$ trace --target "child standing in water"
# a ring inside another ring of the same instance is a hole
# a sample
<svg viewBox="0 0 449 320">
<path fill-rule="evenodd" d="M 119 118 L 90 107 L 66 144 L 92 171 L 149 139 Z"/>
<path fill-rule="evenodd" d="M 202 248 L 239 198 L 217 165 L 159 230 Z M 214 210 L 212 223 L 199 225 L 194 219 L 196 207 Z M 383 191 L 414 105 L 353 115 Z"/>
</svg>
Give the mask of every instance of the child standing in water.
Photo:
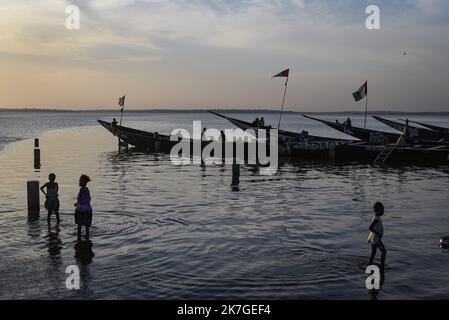
<svg viewBox="0 0 449 320">
<path fill-rule="evenodd" d="M 79 180 L 79 184 L 80 188 L 77 200 L 75 214 L 75 222 L 78 226 L 78 238 L 81 238 L 81 229 L 84 225 L 86 229 L 86 238 L 89 239 L 89 227 L 91 226 L 92 218 L 92 208 L 90 203 L 91 199 L 89 190 L 87 187 L 87 183 L 91 181 L 89 177 L 83 174 Z"/>
<path fill-rule="evenodd" d="M 58 194 L 59 188 L 58 183 L 55 182 L 57 176 L 52 172 L 48 177 L 49 182 L 45 183 L 40 189 L 45 196 L 46 196 L 45 207 L 48 211 L 48 215 L 47 220 L 49 225 L 52 212 L 56 212 L 55 213 L 58 225 L 60 222 L 59 211 L 60 203 L 58 198 Z M 46 189 L 46 191 L 43 190 Z"/>
<path fill-rule="evenodd" d="M 381 252 L 381 269 L 383 272 L 385 265 L 385 260 L 387 251 L 382 241 L 384 230 L 382 221 L 381 217 L 383 216 L 384 212 L 384 207 L 382 203 L 378 202 L 374 205 L 375 215 L 369 228 L 370 233 L 367 240 L 371 245 L 372 249 L 368 264 L 372 266 L 378 247 Z"/>
</svg>

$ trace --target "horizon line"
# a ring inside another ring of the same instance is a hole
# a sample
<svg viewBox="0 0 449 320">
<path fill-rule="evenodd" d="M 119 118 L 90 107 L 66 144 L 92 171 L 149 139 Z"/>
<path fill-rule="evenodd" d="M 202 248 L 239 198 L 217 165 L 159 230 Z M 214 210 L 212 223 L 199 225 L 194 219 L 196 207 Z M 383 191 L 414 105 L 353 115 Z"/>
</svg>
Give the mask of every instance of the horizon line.
<svg viewBox="0 0 449 320">
<path fill-rule="evenodd" d="M 279 113 L 279 110 L 262 108 L 260 109 L 236 108 L 191 108 L 187 109 L 165 108 L 158 108 L 154 109 L 125 109 L 126 112 L 151 112 L 155 113 L 159 112 L 163 112 L 167 113 L 171 112 L 175 113 L 202 112 L 207 112 L 208 110 L 220 112 L 226 112 L 249 113 L 257 112 L 272 113 Z M 65 112 L 69 113 L 80 112 L 120 112 L 120 109 L 69 109 L 47 108 L 0 108 L 0 112 L 55 112 Z M 368 114 L 449 114 L 449 111 L 418 111 L 386 110 L 373 110 L 368 112 Z M 284 110 L 283 113 L 295 113 L 302 114 L 300 113 L 317 114 L 364 114 L 364 111 L 347 110 L 335 111 L 304 111 Z"/>
</svg>

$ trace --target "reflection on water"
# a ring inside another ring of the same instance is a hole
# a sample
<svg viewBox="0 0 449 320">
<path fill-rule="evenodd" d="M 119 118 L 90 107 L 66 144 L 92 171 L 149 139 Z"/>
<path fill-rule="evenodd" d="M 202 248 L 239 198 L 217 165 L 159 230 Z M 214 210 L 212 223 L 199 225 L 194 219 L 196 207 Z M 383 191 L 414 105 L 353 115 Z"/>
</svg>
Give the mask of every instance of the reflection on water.
<svg viewBox="0 0 449 320">
<path fill-rule="evenodd" d="M 59 226 L 53 227 L 48 226 L 48 233 L 46 237 L 45 237 L 48 242 L 48 252 L 51 259 L 54 264 L 59 264 L 61 260 L 60 253 L 61 255 L 62 246 L 62 242 L 59 236 L 60 229 Z"/>
<path fill-rule="evenodd" d="M 68 129 L 51 132 L 41 137 L 42 172 L 34 173 L 32 157 L 33 142 L 28 140 L 12 144 L 0 153 L 0 179 L 9 183 L 0 185 L 2 206 L 0 240 L 0 273 L 9 276 L 0 278 L 0 298 L 222 298 L 343 298 L 370 299 L 374 297 L 365 287 L 365 266 L 370 249 L 366 239 L 372 215 L 372 204 L 380 199 L 385 205 L 385 244 L 389 252 L 387 258 L 386 281 L 375 297 L 380 299 L 403 298 L 447 298 L 448 279 L 446 275 L 449 255 L 437 246 L 441 235 L 449 233 L 448 198 L 448 168 L 381 168 L 365 165 L 339 166 L 314 162 L 283 162 L 275 176 L 261 176 L 257 167 L 241 166 L 239 193 L 231 189 L 232 168 L 228 166 L 173 166 L 168 156 L 133 152 L 117 153 L 117 141 L 100 128 L 87 127 L 82 130 Z M 28 223 L 26 207 L 26 180 L 37 179 L 44 183 L 49 172 L 56 172 L 60 189 L 61 225 L 47 227 L 44 217 Z M 89 186 L 94 210 L 90 241 L 77 241 L 73 204 L 78 192 L 78 178 L 84 172 L 93 179 Z M 80 266 L 82 286 L 78 293 L 65 288 L 65 270 L 68 265 Z"/>
<path fill-rule="evenodd" d="M 28 222 L 28 235 L 30 238 L 31 239 L 36 239 L 40 238 L 41 234 L 41 225 L 39 220 L 33 219 L 29 219 Z"/>
<path fill-rule="evenodd" d="M 74 250 L 75 248 L 75 257 L 77 261 L 81 266 L 85 266 L 90 264 L 90 262 L 91 264 L 94 256 L 95 256 L 92 249 L 93 245 L 91 241 L 89 240 L 78 240 L 75 245 Z"/>
</svg>

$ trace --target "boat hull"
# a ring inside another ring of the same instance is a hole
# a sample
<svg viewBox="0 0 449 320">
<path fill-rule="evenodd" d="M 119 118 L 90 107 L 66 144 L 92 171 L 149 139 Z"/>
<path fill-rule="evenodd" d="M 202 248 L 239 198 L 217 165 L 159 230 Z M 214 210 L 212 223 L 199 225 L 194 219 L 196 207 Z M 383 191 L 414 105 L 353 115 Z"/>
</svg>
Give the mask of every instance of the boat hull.
<svg viewBox="0 0 449 320">
<path fill-rule="evenodd" d="M 449 141 L 449 133 L 441 132 L 434 131 L 429 129 L 420 128 L 408 125 L 407 133 L 407 137 L 412 139 L 414 138 L 422 140 L 437 141 Z M 404 132 L 406 126 L 405 124 L 375 116 L 373 118 L 386 125 L 392 128 L 401 132 Z"/>
<path fill-rule="evenodd" d="M 109 122 L 98 120 L 101 125 L 124 143 L 132 146 L 139 150 L 150 152 L 170 153 L 173 147 L 179 143 L 179 141 L 171 141 L 169 136 L 134 129 L 117 125 L 113 125 Z M 278 156 L 283 157 L 294 157 L 308 159 L 326 159 L 329 155 L 329 148 L 333 149 L 338 144 L 333 144 L 333 141 L 329 142 L 325 141 L 316 142 L 289 144 L 280 143 L 278 147 Z M 224 150 L 233 150 L 234 155 L 237 148 L 236 142 L 223 142 L 221 147 L 224 155 Z M 264 148 L 266 156 L 270 156 L 270 143 L 259 142 L 258 148 Z M 241 142 L 243 146 L 245 161 L 249 159 L 249 153 L 250 147 L 248 143 Z M 200 141 L 189 139 L 190 147 L 190 155 L 193 157 L 194 143 L 200 143 Z M 201 146 L 202 149 L 212 142 L 210 141 L 201 141 Z"/>
<path fill-rule="evenodd" d="M 323 123 L 332 128 L 338 131 L 356 138 L 361 140 L 372 144 L 383 145 L 391 143 L 395 143 L 399 139 L 400 135 L 398 134 L 368 129 L 350 126 L 350 127 L 343 124 L 324 120 L 316 118 L 303 114 L 304 117 Z"/>
<path fill-rule="evenodd" d="M 396 148 L 388 158 L 385 164 L 394 165 L 417 165 L 421 166 L 444 165 L 449 165 L 449 148 L 445 147 L 399 147 L 401 148 Z M 368 145 L 358 143 L 360 144 L 353 144 L 338 146 L 335 151 L 335 158 L 337 161 L 344 162 L 372 163 L 383 149 L 383 146 Z"/>
</svg>

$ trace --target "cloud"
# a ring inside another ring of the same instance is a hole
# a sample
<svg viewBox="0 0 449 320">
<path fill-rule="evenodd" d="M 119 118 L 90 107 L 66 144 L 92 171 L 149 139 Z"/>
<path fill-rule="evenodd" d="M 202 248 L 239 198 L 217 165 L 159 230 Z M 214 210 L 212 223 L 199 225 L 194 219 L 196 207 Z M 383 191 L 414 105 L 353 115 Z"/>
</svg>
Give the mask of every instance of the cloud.
<svg viewBox="0 0 449 320">
<path fill-rule="evenodd" d="M 206 76 L 218 83 L 241 70 L 255 77 L 242 80 L 247 82 L 283 67 L 289 66 L 295 69 L 295 75 L 307 75 L 310 99 L 305 103 L 329 105 L 331 98 L 321 98 L 316 89 L 322 85 L 331 86 L 342 76 L 346 80 L 339 83 L 339 90 L 346 91 L 368 75 L 381 82 L 406 80 L 419 74 L 423 77 L 437 79 L 437 88 L 447 80 L 449 43 L 445 42 L 449 32 L 449 23 L 444 15 L 449 8 L 449 2 L 445 0 L 420 0 L 376 1 L 381 9 L 381 31 L 368 31 L 365 27 L 365 7 L 373 1 L 347 0 L 89 0 L 40 0 L 38 6 L 34 0 L 19 1 L 3 1 L 0 10 L 0 35 L 2 64 L 39 65 L 35 72 L 75 75 L 80 74 L 73 70 L 91 70 L 97 78 L 121 71 L 129 80 L 167 83 L 167 87 L 183 86 L 182 81 L 190 81 L 191 91 L 200 94 L 203 83 L 199 78 Z M 65 7 L 70 4 L 79 5 L 81 12 L 81 31 L 70 31 L 65 28 Z M 253 95 L 264 99 L 253 98 L 254 103 L 272 103 L 265 95 L 254 89 Z M 177 73 L 176 79 L 164 79 L 166 69 Z M 389 104 L 389 97 L 378 97 L 379 104 Z M 233 78 L 232 91 L 243 84 Z M 242 94 L 240 100 L 236 97 L 232 102 L 249 101 Z M 351 101 L 344 96 L 337 103 L 344 104 Z M 215 97 L 221 96 L 224 103 L 226 93 L 216 92 Z M 439 99 L 440 106 L 447 102 L 447 96 Z M 300 96 L 291 103 L 304 104 Z M 404 98 L 404 105 L 413 100 Z"/>
<path fill-rule="evenodd" d="M 313 45 L 315 39 L 323 39 L 322 43 L 327 44 L 337 28 L 356 34 L 363 30 L 365 14 L 359 1 L 259 0 L 202 0 L 174 0 L 170 1 L 156 0 L 121 0 L 71 1 L 41 0 L 39 7 L 30 1 L 20 2 L 11 2 L 1 9 L 8 17 L 0 22 L 2 29 L 11 31 L 1 34 L 1 41 L 6 44 L 0 50 L 4 52 L 30 53 L 66 56 L 80 56 L 97 58 L 96 52 L 106 47 L 111 49 L 115 46 L 127 58 L 161 57 L 164 49 L 160 45 L 160 41 L 189 41 L 198 45 L 217 47 L 262 50 L 275 50 L 281 47 L 290 50 L 302 51 L 300 41 L 306 40 Z M 440 14 L 439 8 L 447 8 L 446 0 L 414 1 L 402 0 L 404 4 L 419 11 L 408 19 L 412 20 L 421 15 L 428 17 Z M 64 9 L 71 2 L 81 7 L 82 29 L 78 32 L 70 32 L 64 28 Z M 404 12 L 391 6 L 393 17 Z M 388 7 L 386 1 L 380 1 L 381 7 Z M 119 56 L 111 51 L 111 58 Z M 125 46 L 129 50 L 122 50 Z"/>
</svg>

